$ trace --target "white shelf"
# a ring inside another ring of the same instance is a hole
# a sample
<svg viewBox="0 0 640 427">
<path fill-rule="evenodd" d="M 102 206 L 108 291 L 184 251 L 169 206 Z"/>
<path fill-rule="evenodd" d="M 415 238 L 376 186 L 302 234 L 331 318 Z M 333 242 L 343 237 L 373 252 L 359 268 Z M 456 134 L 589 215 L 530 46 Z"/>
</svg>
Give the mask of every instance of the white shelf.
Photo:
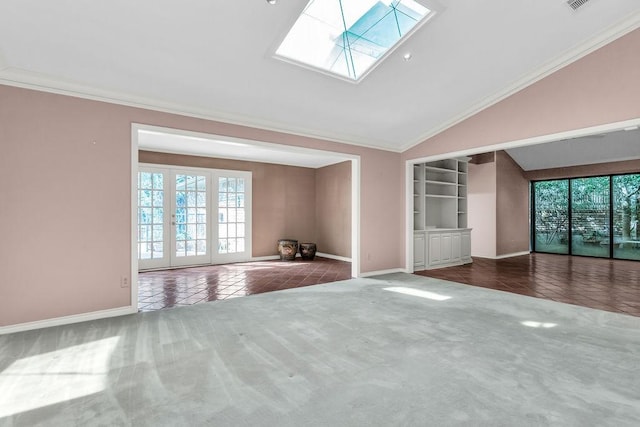
<svg viewBox="0 0 640 427">
<path fill-rule="evenodd" d="M 441 267 L 449 265 L 471 262 L 470 253 L 470 231 L 467 227 L 468 158 L 453 158 L 415 165 L 414 170 L 414 192 L 421 196 L 414 198 L 414 229 L 416 233 L 414 237 L 414 265 L 417 270 Z"/>
<path fill-rule="evenodd" d="M 442 228 L 465 228 L 467 224 L 467 217 L 464 213 L 467 209 L 466 199 L 467 195 L 467 180 L 468 158 L 452 158 L 414 165 L 414 219 L 414 230 L 423 230 L 427 224 Z"/>
<path fill-rule="evenodd" d="M 460 198 L 458 196 L 448 195 L 442 195 L 430 194 L 426 194 L 425 197 L 430 198 L 443 198 L 452 199 L 456 199 Z"/>
<path fill-rule="evenodd" d="M 439 181 L 429 180 L 425 180 L 426 185 L 427 184 L 440 185 L 448 185 L 452 186 L 461 185 L 456 183 L 451 182 Z"/>
<path fill-rule="evenodd" d="M 448 169 L 439 167 L 431 166 L 425 166 L 425 170 L 432 171 L 442 172 L 447 173 L 455 173 L 455 174 L 459 173 L 457 170 L 453 169 Z"/>
</svg>

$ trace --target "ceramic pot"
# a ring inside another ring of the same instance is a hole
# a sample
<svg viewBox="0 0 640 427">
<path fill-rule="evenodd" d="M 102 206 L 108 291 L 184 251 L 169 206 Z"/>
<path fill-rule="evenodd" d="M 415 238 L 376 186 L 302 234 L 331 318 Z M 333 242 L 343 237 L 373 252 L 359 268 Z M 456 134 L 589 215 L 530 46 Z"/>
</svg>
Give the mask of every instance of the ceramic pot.
<svg viewBox="0 0 640 427">
<path fill-rule="evenodd" d="M 282 239 L 278 241 L 278 252 L 281 260 L 291 261 L 295 259 L 298 249 L 298 241 L 290 239 Z"/>
<path fill-rule="evenodd" d="M 317 248 L 315 243 L 300 243 L 299 248 L 300 254 L 302 259 L 305 260 L 313 260 L 315 256 Z"/>
</svg>

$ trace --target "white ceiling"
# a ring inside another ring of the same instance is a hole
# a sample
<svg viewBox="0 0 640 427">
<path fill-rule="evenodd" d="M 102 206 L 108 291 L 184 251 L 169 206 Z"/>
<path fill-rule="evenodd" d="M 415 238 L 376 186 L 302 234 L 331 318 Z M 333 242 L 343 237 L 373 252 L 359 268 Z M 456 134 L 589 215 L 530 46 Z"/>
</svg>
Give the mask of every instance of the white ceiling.
<svg viewBox="0 0 640 427">
<path fill-rule="evenodd" d="M 593 164 L 634 159 L 640 158 L 640 129 L 626 130 L 565 140 L 527 146 L 505 150 L 520 166 L 525 171 Z"/>
<path fill-rule="evenodd" d="M 249 141 L 226 137 L 222 139 L 215 138 L 205 135 L 187 134 L 180 132 L 172 132 L 168 130 L 155 130 L 143 129 L 138 131 L 138 148 L 143 150 L 240 160 L 289 165 L 312 168 L 318 168 L 345 161 L 349 159 L 343 155 L 329 153 L 324 151 L 305 149 L 296 149 L 292 147 Z"/>
<path fill-rule="evenodd" d="M 84 1 L 62 0 L 1 0 L 0 5 L 0 83 L 31 86 L 249 125 L 400 152 L 560 66 L 623 34 L 640 26 L 640 0 L 591 0 L 578 11 L 572 11 L 563 0 L 511 0 L 507 1 L 439 0 L 441 11 L 357 85 L 272 58 L 272 54 L 308 0 L 280 0 L 273 6 L 262 0 L 223 1 L 215 0 L 136 0 Z M 402 61 L 402 54 L 407 51 L 414 53 L 411 61 Z"/>
</svg>

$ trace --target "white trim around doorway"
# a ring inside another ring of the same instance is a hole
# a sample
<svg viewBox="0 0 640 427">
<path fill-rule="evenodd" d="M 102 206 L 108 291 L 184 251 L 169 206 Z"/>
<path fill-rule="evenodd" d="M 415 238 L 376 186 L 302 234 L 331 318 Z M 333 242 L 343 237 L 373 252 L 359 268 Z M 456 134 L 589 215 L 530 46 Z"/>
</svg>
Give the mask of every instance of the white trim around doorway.
<svg viewBox="0 0 640 427">
<path fill-rule="evenodd" d="M 182 135 L 216 141 L 226 141 L 237 142 L 241 140 L 246 151 L 246 144 L 262 148 L 269 147 L 280 150 L 284 149 L 309 154 L 327 154 L 339 157 L 344 161 L 351 161 L 351 258 L 345 258 L 351 260 L 351 277 L 360 277 L 360 197 L 361 177 L 360 156 L 336 152 L 327 151 L 308 148 L 276 144 L 224 136 L 136 123 L 132 123 L 131 129 L 131 249 L 131 309 L 137 311 L 138 280 L 137 237 L 135 231 L 137 227 L 137 199 L 138 147 L 138 132 L 144 130 Z M 266 259 L 271 257 L 260 257 L 260 259 Z"/>
</svg>

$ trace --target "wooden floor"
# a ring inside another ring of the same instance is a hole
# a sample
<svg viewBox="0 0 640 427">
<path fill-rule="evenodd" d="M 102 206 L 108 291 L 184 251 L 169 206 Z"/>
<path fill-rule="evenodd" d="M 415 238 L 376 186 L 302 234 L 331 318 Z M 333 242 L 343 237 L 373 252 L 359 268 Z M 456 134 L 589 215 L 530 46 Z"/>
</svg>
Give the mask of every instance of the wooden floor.
<svg viewBox="0 0 640 427">
<path fill-rule="evenodd" d="M 468 265 L 416 272 L 416 274 L 487 288 L 504 291 L 619 313 L 640 316 L 640 262 L 537 253 L 528 255 L 498 260 L 473 257 L 473 263 Z"/>
</svg>

